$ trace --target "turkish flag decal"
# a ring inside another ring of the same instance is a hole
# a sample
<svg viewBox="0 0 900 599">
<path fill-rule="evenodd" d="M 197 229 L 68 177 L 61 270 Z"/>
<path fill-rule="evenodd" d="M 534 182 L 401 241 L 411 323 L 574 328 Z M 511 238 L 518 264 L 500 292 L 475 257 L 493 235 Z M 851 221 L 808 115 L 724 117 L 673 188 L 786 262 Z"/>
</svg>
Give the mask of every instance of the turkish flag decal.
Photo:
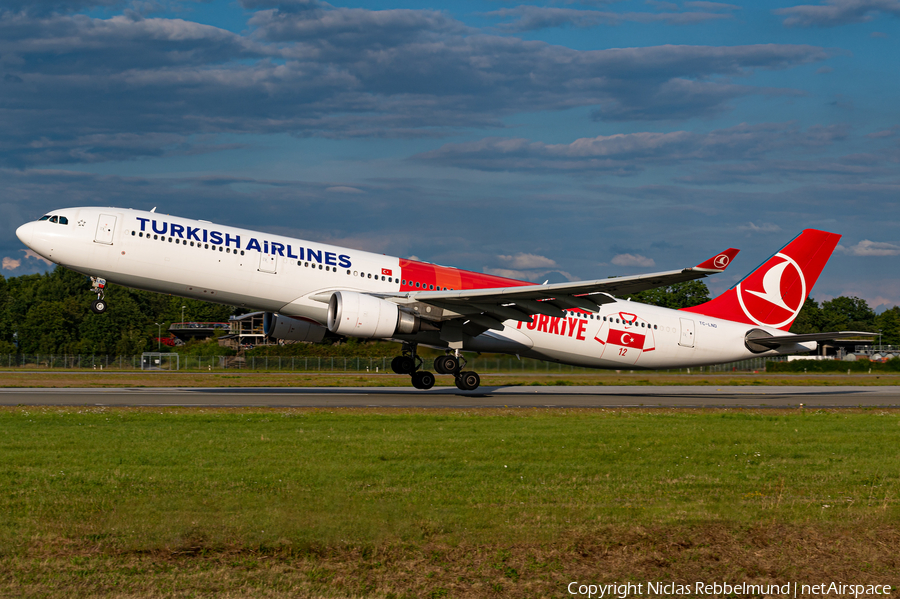
<svg viewBox="0 0 900 599">
<path fill-rule="evenodd" d="M 392 276 L 392 270 L 390 269 L 382 268 L 381 270 L 381 274 L 383 275 Z"/>
<path fill-rule="evenodd" d="M 610 329 L 607 339 L 607 343 L 623 346 L 631 348 L 643 349 L 645 339 L 645 335 L 637 333 L 622 331 L 614 329 Z"/>
</svg>

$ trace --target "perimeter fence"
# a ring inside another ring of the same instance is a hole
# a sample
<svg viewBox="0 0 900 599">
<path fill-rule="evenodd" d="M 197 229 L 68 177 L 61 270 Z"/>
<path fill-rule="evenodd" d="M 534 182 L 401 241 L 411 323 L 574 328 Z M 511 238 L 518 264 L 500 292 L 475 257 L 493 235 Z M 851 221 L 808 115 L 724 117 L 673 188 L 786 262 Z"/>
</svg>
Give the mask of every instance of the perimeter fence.
<svg viewBox="0 0 900 599">
<path fill-rule="evenodd" d="M 180 355 L 179 371 L 239 370 L 273 372 L 306 372 L 391 373 L 391 357 L 319 357 L 289 356 L 202 356 Z M 36 355 L 10 354 L 0 356 L 0 368 L 13 369 L 43 369 L 106 370 L 130 371 L 141 370 L 141 356 L 80 355 Z M 512 356 L 467 356 L 466 370 L 474 370 L 480 373 L 561 373 L 588 374 L 602 372 L 596 369 L 568 365 L 526 358 L 519 359 Z M 769 357 L 688 369 L 673 369 L 662 372 L 722 373 L 727 372 L 765 371 L 767 361 L 783 361 L 784 357 Z M 176 370 L 175 361 L 163 360 L 160 366 L 150 370 L 163 371 Z M 426 369 L 432 370 L 431 360 L 426 360 L 424 365 Z M 623 364 L 620 370 L 629 371 L 631 366 Z"/>
</svg>

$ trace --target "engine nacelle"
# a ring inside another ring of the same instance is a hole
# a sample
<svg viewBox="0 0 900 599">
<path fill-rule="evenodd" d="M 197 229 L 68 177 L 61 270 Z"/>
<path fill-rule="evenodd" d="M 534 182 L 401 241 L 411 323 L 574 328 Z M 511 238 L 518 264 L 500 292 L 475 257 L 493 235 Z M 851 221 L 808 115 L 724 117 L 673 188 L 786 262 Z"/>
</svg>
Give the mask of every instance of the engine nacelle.
<svg viewBox="0 0 900 599">
<path fill-rule="evenodd" d="M 309 321 L 279 314 L 265 313 L 263 319 L 263 331 L 266 336 L 271 338 L 292 341 L 321 342 L 325 336 L 326 328 Z"/>
<path fill-rule="evenodd" d="M 421 319 L 400 309 L 397 304 L 362 293 L 347 291 L 338 291 L 331 295 L 327 315 L 327 326 L 329 331 L 340 335 L 364 338 L 388 338 L 398 334 L 413 334 L 419 331 L 422 325 Z"/>
</svg>

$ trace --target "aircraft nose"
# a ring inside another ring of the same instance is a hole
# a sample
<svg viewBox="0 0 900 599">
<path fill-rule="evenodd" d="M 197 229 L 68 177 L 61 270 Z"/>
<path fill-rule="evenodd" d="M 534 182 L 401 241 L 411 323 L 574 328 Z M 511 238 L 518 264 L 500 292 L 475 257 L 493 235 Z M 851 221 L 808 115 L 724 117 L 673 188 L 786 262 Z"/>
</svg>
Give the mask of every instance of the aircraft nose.
<svg viewBox="0 0 900 599">
<path fill-rule="evenodd" d="M 34 222 L 29 222 L 19 227 L 16 231 L 17 236 L 26 246 L 31 247 L 32 240 L 34 231 Z"/>
</svg>

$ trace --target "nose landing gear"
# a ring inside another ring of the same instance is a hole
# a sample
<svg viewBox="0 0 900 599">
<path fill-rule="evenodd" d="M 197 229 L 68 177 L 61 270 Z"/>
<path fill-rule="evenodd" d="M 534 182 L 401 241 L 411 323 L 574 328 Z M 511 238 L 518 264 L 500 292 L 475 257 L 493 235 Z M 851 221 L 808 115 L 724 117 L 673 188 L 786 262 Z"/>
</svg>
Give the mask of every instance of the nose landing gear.
<svg viewBox="0 0 900 599">
<path fill-rule="evenodd" d="M 97 294 L 97 299 L 92 302 L 91 309 L 95 314 L 101 314 L 107 310 L 107 304 L 104 298 L 105 294 L 106 280 L 102 278 L 91 277 L 91 292 Z"/>
</svg>

